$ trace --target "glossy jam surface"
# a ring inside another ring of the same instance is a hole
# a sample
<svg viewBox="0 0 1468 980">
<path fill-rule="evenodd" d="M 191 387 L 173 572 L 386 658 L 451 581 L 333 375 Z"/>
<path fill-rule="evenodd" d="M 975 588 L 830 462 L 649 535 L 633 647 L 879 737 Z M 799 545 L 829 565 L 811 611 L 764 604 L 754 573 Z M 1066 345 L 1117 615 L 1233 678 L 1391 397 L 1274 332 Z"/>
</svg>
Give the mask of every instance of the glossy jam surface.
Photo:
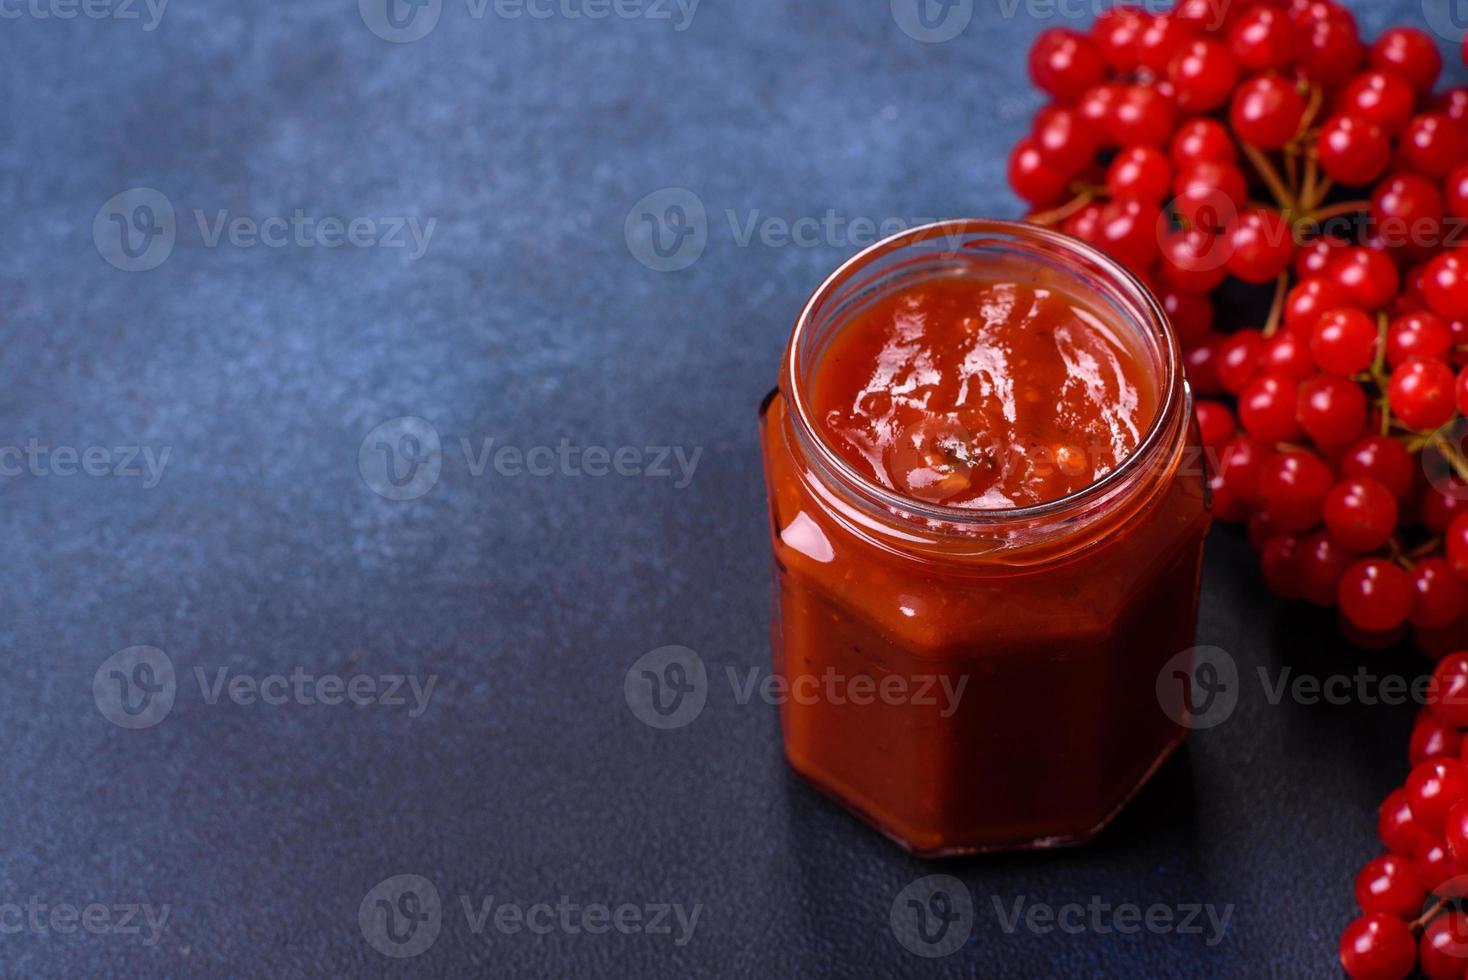
<svg viewBox="0 0 1468 980">
<path fill-rule="evenodd" d="M 1056 288 L 963 275 L 921 280 L 887 295 L 854 317 L 832 340 L 814 373 L 810 405 L 828 443 L 864 476 L 914 499 L 973 509 L 996 510 L 1041 504 L 1083 489 L 1113 470 L 1141 441 L 1156 416 L 1159 393 L 1143 357 L 1098 311 Z"/>
</svg>

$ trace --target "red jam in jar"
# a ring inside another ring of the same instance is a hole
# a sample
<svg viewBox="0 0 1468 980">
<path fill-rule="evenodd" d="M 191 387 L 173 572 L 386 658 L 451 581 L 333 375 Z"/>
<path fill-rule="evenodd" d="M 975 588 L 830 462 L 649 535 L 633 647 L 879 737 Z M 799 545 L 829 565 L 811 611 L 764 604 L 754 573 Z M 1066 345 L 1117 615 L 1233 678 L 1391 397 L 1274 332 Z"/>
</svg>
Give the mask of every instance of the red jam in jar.
<svg viewBox="0 0 1468 980">
<path fill-rule="evenodd" d="M 787 758 L 798 772 L 912 851 L 935 855 L 1077 843 L 1094 836 L 1181 741 L 1186 729 L 1158 685 L 1193 645 L 1203 541 L 1209 522 L 1206 482 L 1176 341 L 1154 298 L 1112 260 L 1081 242 L 1034 226 L 973 219 L 918 228 L 872 247 L 840 268 L 812 298 L 793 332 L 778 387 L 761 414 L 775 566 L 774 662 L 788 689 L 812 694 L 784 700 L 781 716 Z"/>
</svg>

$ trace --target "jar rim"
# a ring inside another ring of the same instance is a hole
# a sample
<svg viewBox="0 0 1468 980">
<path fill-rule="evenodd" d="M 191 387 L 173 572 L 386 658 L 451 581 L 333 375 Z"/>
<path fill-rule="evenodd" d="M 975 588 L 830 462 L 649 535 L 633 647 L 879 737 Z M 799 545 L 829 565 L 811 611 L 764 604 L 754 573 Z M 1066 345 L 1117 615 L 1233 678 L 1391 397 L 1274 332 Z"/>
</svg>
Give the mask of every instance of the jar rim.
<svg viewBox="0 0 1468 980">
<path fill-rule="evenodd" d="M 1133 478 L 1174 429 L 1177 412 L 1191 400 L 1181 368 L 1181 351 L 1177 336 L 1159 301 L 1137 276 L 1105 252 L 1073 236 L 1026 222 L 998 219 L 964 218 L 940 221 L 908 229 L 869 246 L 842 263 L 812 294 L 796 322 L 785 360 L 785 384 L 797 429 L 816 451 L 820 464 L 868 499 L 892 512 L 969 529 L 1002 526 L 1062 516 L 1110 493 Z M 1018 240 L 1038 242 L 1091 266 L 1110 280 L 1130 306 L 1141 313 L 1139 327 L 1153 331 L 1160 343 L 1163 372 L 1159 384 L 1160 402 L 1144 437 L 1116 467 L 1098 480 L 1072 493 L 1038 504 L 1004 509 L 968 508 L 919 500 L 885 487 L 853 466 L 836 450 L 814 418 L 801 383 L 798 351 L 820 308 L 842 286 L 873 261 L 900 249 L 938 238 L 965 239 L 953 252 L 972 246 L 975 235 L 991 241 Z"/>
</svg>

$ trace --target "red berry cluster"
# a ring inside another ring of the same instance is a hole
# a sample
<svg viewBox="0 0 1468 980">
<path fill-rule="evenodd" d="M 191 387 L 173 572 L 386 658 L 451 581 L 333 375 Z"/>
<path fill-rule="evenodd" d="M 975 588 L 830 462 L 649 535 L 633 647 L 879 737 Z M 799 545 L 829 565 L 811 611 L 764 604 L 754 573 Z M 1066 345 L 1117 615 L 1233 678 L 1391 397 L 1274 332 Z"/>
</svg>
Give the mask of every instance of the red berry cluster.
<svg viewBox="0 0 1468 980">
<path fill-rule="evenodd" d="M 1427 706 L 1419 713 L 1409 745 L 1410 773 L 1404 785 L 1391 792 L 1378 810 L 1378 833 L 1387 853 L 1368 862 L 1355 877 L 1355 899 L 1363 914 L 1348 925 L 1340 939 L 1339 956 L 1349 976 L 1357 980 L 1402 980 L 1416 967 L 1431 980 L 1463 980 L 1468 967 L 1468 918 L 1459 901 L 1468 895 L 1468 745 L 1463 733 L 1468 727 L 1468 652 L 1459 652 L 1440 660 L 1434 673 Z"/>
<path fill-rule="evenodd" d="M 1412 630 L 1419 647 L 1439 661 L 1435 676 L 1445 697 L 1420 716 L 1411 743 L 1412 774 L 1381 808 L 1381 835 L 1389 853 L 1368 863 L 1356 881 L 1362 914 L 1341 936 L 1340 961 L 1354 980 L 1400 980 L 1417 967 L 1430 978 L 1464 979 L 1468 960 L 1468 768 L 1468 651 L 1468 614 L 1468 421 L 1468 344 L 1468 198 L 1468 87 L 1432 94 L 1444 63 L 1434 41 L 1421 30 L 1394 27 L 1368 45 L 1350 11 L 1328 0 L 1180 0 L 1169 13 L 1119 6 L 1100 15 L 1089 33 L 1057 27 L 1040 34 L 1029 56 L 1030 77 L 1051 99 L 1009 158 L 1009 182 L 1032 207 L 1031 221 L 1060 228 L 1109 252 L 1154 289 L 1182 344 L 1202 441 L 1209 450 L 1214 509 L 1219 519 L 1247 524 L 1269 588 L 1281 595 L 1339 609 L 1345 634 L 1363 647 L 1390 647 Z M 1216 324 L 1217 291 L 1268 293 L 1273 297 L 1253 326 L 1224 332 Z"/>
<path fill-rule="evenodd" d="M 1210 450 L 1215 515 L 1248 524 L 1269 586 L 1282 595 L 1340 609 L 1348 636 L 1365 647 L 1389 647 L 1412 627 L 1422 646 L 1438 655 L 1468 642 L 1468 426 L 1449 426 L 1468 410 L 1468 251 L 1445 247 L 1468 222 L 1468 87 L 1432 96 L 1443 61 L 1432 38 L 1413 28 L 1393 28 L 1367 46 L 1351 13 L 1330 0 L 1182 0 L 1167 14 L 1120 6 L 1101 14 L 1088 34 L 1060 27 L 1040 34 L 1028 61 L 1033 81 L 1052 98 L 1010 156 L 1009 182 L 1036 210 L 1029 220 L 1058 227 L 1111 253 L 1153 287 L 1181 339 L 1204 445 Z M 1273 301 L 1256 328 L 1216 330 L 1214 292 L 1231 280 L 1273 288 Z"/>
</svg>

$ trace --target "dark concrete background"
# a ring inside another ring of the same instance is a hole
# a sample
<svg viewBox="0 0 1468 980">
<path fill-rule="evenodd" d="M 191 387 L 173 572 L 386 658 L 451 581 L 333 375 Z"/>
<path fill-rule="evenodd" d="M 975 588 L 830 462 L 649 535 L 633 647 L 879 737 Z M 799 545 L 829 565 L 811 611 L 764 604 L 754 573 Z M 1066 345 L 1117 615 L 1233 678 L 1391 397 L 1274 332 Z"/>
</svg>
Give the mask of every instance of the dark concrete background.
<svg viewBox="0 0 1468 980">
<path fill-rule="evenodd" d="M 933 865 L 906 856 L 793 778 L 782 763 L 775 709 L 733 697 L 723 670 L 767 669 L 768 547 L 754 416 L 799 307 L 824 274 L 862 243 L 841 231 L 810 247 L 739 241 L 733 222 L 838 215 L 844 220 L 1018 213 L 1003 180 L 1003 156 L 1040 102 L 1022 79 L 1027 40 L 1053 21 L 985 1 L 955 40 L 921 44 L 900 31 L 884 0 L 705 0 L 682 31 L 674 18 L 471 17 L 463 0 L 446 0 L 433 33 L 403 45 L 375 37 L 353 0 L 265 4 L 172 0 L 154 31 L 142 20 L 22 17 L 0 21 L 0 194 L 7 226 L 0 280 L 0 407 L 6 447 L 127 447 L 170 452 L 161 480 L 26 472 L 0 480 L 0 533 L 9 570 L 0 589 L 0 635 L 10 680 L 0 686 L 0 928 L 10 905 L 168 905 L 162 938 L 26 928 L 0 936 L 3 975 L 870 976 L 1331 976 L 1355 868 L 1374 853 L 1374 806 L 1404 776 L 1409 707 L 1270 705 L 1256 683 L 1227 723 L 1197 735 L 1101 841 L 1089 849 Z M 1290 611 L 1265 593 L 1241 536 L 1223 530 L 1210 543 L 1199 641 L 1229 649 L 1244 669 L 1420 671 L 1420 661 L 1346 651 L 1329 616 Z M 194 670 L 437 676 L 429 708 L 208 703 Z M 665 935 L 474 934 L 459 901 L 702 904 L 692 941 Z M 473 476 L 459 439 L 496 444 L 702 448 L 691 484 L 658 477 Z M 1197 935 L 1005 933 L 994 909 L 1024 896 L 1036 903 L 1234 904 L 1221 944 Z M 402 248 L 210 245 L 194 215 L 264 218 L 300 210 L 312 217 L 437 220 L 427 252 L 414 262 Z M 714 679 L 705 711 L 685 729 L 655 732 L 628 710 L 622 678 L 639 655 L 669 643 L 697 649 Z M 889 930 L 889 908 L 906 884 L 937 871 L 961 877 L 978 905 L 971 938 L 951 957 L 919 960 Z M 359 472 L 358 449 L 375 425 L 405 414 L 430 421 L 444 446 L 438 484 L 417 500 L 388 501 Z M 359 929 L 358 907 L 377 882 L 404 873 L 427 878 L 446 905 L 438 941 L 411 960 L 381 956 Z M 161 723 L 135 732 L 110 723 L 92 681 L 104 659 L 136 644 L 161 648 L 177 668 L 176 703 Z M 669 186 L 692 190 L 710 217 L 705 250 L 681 272 L 650 270 L 634 204 Z M 102 259 L 119 242 L 104 201 L 138 186 L 160 192 L 177 213 L 176 244 L 156 269 L 130 273 Z M 1358 4 L 1365 26 L 1422 19 L 1414 2 Z"/>
</svg>

